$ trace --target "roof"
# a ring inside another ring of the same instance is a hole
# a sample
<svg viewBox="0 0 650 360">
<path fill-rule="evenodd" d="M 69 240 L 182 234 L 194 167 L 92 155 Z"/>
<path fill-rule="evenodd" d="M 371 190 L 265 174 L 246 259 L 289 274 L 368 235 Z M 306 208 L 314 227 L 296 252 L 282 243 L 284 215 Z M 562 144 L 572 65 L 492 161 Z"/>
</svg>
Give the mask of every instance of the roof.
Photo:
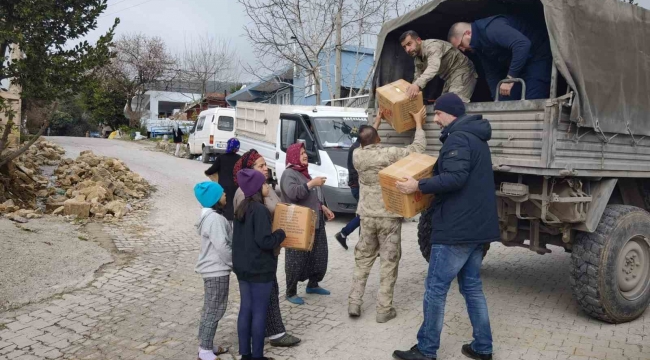
<svg viewBox="0 0 650 360">
<path fill-rule="evenodd" d="M 231 106 L 235 106 L 237 101 L 252 101 L 264 97 L 266 93 L 275 92 L 290 85 L 284 81 L 287 80 L 293 80 L 293 67 L 289 67 L 263 78 L 258 82 L 245 87 L 227 96 L 226 100 Z"/>
<path fill-rule="evenodd" d="M 342 51 L 357 53 L 360 53 L 369 55 L 373 55 L 375 51 L 375 49 L 365 47 L 361 47 L 350 45 L 344 45 L 341 47 Z"/>
</svg>

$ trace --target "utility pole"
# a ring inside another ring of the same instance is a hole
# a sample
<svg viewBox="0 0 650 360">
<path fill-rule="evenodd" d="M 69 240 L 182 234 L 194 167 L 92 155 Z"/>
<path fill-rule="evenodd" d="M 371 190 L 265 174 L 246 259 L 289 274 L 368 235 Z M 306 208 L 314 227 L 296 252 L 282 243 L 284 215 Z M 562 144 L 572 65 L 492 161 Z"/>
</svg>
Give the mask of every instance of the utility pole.
<svg viewBox="0 0 650 360">
<path fill-rule="evenodd" d="M 341 60 L 342 54 L 341 55 L 342 45 L 342 6 L 339 6 L 339 8 L 336 19 L 336 54 L 335 77 L 335 98 L 340 100 L 341 96 L 342 59 Z"/>
</svg>

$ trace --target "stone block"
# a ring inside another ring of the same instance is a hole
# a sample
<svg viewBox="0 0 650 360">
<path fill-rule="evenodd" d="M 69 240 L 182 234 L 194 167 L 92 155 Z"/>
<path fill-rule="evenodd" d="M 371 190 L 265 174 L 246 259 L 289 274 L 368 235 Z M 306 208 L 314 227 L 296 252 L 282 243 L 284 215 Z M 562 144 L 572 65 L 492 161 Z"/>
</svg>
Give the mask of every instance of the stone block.
<svg viewBox="0 0 650 360">
<path fill-rule="evenodd" d="M 88 218 L 90 214 L 91 203 L 78 201 L 74 199 L 69 199 L 64 204 L 64 214 L 68 216 L 75 216 L 78 218 Z"/>
</svg>

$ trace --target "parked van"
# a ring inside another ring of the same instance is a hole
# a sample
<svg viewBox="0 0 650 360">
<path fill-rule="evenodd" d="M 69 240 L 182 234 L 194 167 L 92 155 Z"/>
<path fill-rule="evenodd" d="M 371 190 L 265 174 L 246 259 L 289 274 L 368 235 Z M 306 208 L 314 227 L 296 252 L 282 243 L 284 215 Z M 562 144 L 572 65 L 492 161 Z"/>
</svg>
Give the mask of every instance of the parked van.
<svg viewBox="0 0 650 360">
<path fill-rule="evenodd" d="M 201 112 L 188 138 L 188 146 L 190 155 L 201 155 L 203 163 L 208 163 L 213 155 L 218 154 L 225 153 L 227 141 L 234 136 L 234 124 L 235 110 L 231 108 L 212 108 Z"/>
<path fill-rule="evenodd" d="M 292 143 L 305 142 L 309 160 L 309 172 L 312 177 L 321 176 L 328 178 L 322 190 L 326 204 L 333 212 L 355 213 L 357 202 L 349 190 L 347 162 L 349 148 L 356 140 L 357 129 L 368 121 L 365 109 L 318 106 L 304 106 L 249 103 L 239 101 L 236 110 L 236 134 L 241 144 L 240 149 L 242 153 L 254 148 L 265 158 L 274 184 L 278 183 L 285 168 L 286 150 Z"/>
</svg>

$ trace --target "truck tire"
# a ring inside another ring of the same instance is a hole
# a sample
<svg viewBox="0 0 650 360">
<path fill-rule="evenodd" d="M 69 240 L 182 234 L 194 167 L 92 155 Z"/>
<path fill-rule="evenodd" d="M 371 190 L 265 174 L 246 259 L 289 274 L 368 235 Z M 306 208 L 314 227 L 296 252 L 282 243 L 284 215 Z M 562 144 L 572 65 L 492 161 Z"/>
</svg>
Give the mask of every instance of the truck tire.
<svg viewBox="0 0 650 360">
<path fill-rule="evenodd" d="M 570 282 L 577 301 L 588 315 L 609 323 L 622 323 L 636 319 L 643 313 L 650 303 L 650 214 L 644 210 L 633 206 L 619 205 L 608 205 L 595 232 L 591 233 L 581 232 L 576 235 L 571 258 Z"/>
<path fill-rule="evenodd" d="M 432 218 L 433 210 L 433 206 L 431 206 L 422 213 L 421 214 L 418 224 L 418 242 L 420 249 L 422 255 L 427 262 L 429 262 L 430 255 L 431 249 L 431 238 L 432 224 L 430 220 Z M 490 243 L 483 244 L 483 254 L 482 258 L 485 258 L 490 248 Z"/>
<path fill-rule="evenodd" d="M 203 146 L 202 149 L 202 162 L 206 164 L 210 162 L 210 154 L 205 146 Z"/>
</svg>

